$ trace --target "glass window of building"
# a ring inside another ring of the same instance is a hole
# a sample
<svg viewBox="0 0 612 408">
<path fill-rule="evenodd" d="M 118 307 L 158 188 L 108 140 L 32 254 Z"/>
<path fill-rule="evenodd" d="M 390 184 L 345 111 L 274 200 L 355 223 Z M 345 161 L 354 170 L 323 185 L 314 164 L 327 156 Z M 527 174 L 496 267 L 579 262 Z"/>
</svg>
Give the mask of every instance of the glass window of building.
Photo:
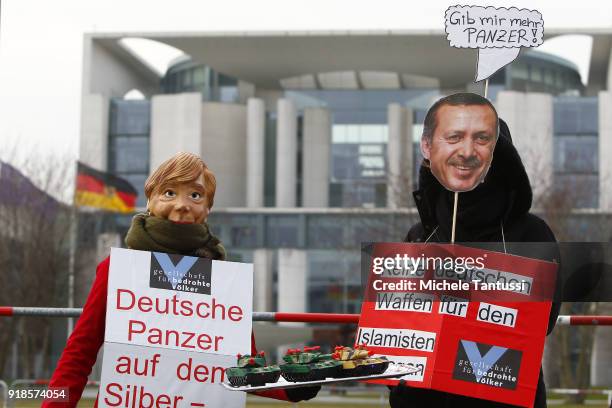
<svg viewBox="0 0 612 408">
<path fill-rule="evenodd" d="M 144 195 L 144 183 L 148 175 L 149 169 L 150 110 L 150 101 L 144 100 L 133 100 L 111 99 L 110 106 L 109 141 L 108 146 L 108 171 L 129 181 L 138 191 L 137 207 L 144 207 L 147 199 Z"/>
<path fill-rule="evenodd" d="M 199 87 L 197 88 L 204 87 L 206 84 L 206 71 L 204 66 L 199 66 L 193 69 L 193 82 L 194 86 Z"/>
<path fill-rule="evenodd" d="M 359 251 L 345 251 L 312 250 L 308 252 L 308 312 L 342 313 L 359 313 L 362 299 L 361 290 L 361 278 L 360 255 Z"/>
<path fill-rule="evenodd" d="M 276 132 L 277 120 L 276 113 L 270 112 L 266 112 L 265 117 L 266 122 L 265 127 L 264 165 L 264 207 L 274 207 L 276 200 L 275 176 L 276 168 Z"/>
<path fill-rule="evenodd" d="M 202 101 L 213 101 L 229 103 L 233 103 L 237 102 L 239 98 L 238 89 L 238 81 L 234 78 L 217 72 L 202 64 L 197 63 L 187 58 L 185 58 L 170 67 L 161 81 L 161 87 L 164 93 L 198 92 L 202 94 Z"/>
<path fill-rule="evenodd" d="M 267 219 L 266 228 L 266 235 L 269 245 L 276 247 L 283 247 L 294 248 L 298 247 L 299 233 L 299 221 L 296 217 L 279 215 Z"/>
<path fill-rule="evenodd" d="M 532 67 L 530 80 L 534 82 L 542 82 L 542 71 L 540 67 Z"/>
<path fill-rule="evenodd" d="M 598 208 L 599 192 L 598 114 L 598 99 L 594 97 L 564 97 L 556 97 L 553 103 L 554 149 L 555 190 L 564 198 L 570 200 L 569 205 L 578 208 Z"/>
<path fill-rule="evenodd" d="M 299 110 L 309 106 L 324 107 L 330 111 L 333 119 L 332 132 L 330 188 L 330 207 L 386 207 L 386 198 L 387 178 L 388 108 L 389 104 L 394 103 L 411 108 L 415 117 L 417 111 L 426 111 L 434 97 L 439 94 L 438 90 L 429 88 L 418 89 L 382 90 L 296 90 L 286 91 L 286 96 L 293 100 Z"/>
<path fill-rule="evenodd" d="M 511 71 L 513 78 L 528 80 L 529 78 L 528 66 L 526 64 L 522 63 L 515 63 L 517 64 L 512 66 Z"/>
<path fill-rule="evenodd" d="M 318 216 L 309 216 L 307 220 L 307 247 L 312 248 L 319 248 L 323 249 L 332 247 L 339 248 L 344 244 L 344 239 L 346 228 L 346 217 L 339 216 L 333 219 L 325 218 Z"/>
</svg>

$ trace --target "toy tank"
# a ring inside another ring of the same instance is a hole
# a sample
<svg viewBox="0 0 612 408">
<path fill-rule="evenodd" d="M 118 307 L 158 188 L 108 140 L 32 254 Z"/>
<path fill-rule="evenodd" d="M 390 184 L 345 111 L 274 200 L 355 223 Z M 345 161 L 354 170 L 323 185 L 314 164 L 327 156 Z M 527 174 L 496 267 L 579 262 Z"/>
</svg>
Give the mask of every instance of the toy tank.
<svg viewBox="0 0 612 408">
<path fill-rule="evenodd" d="M 262 351 L 254 355 L 237 355 L 237 367 L 231 367 L 226 369 L 226 375 L 231 385 L 237 387 L 249 385 L 254 386 L 261 386 L 267 383 L 275 383 L 279 378 L 281 373 L 280 368 L 276 365 L 266 366 L 265 353 Z"/>
<path fill-rule="evenodd" d="M 285 364 L 280 365 L 281 375 L 287 380 L 293 382 L 298 382 L 322 380 L 328 377 L 336 377 L 342 363 L 333 359 L 331 354 L 321 354 L 319 345 L 313 347 L 304 347 L 303 352 L 299 349 L 289 349 L 283 358 Z"/>
<path fill-rule="evenodd" d="M 384 357 L 378 357 L 374 358 L 370 357 L 373 353 L 371 350 L 367 350 L 366 345 L 357 345 L 354 349 L 349 347 L 344 347 L 340 346 L 336 347 L 332 356 L 333 358 L 342 363 L 342 368 L 339 372 L 339 376 L 346 377 L 364 376 L 380 374 L 384 373 L 388 367 L 389 361 Z"/>
</svg>

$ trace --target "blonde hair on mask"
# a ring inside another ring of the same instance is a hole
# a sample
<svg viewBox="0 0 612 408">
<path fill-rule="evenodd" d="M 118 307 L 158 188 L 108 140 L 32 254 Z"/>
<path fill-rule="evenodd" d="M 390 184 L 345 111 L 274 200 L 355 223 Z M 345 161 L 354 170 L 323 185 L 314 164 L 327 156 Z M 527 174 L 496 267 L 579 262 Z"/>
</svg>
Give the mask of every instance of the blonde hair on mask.
<svg viewBox="0 0 612 408">
<path fill-rule="evenodd" d="M 199 156 L 192 153 L 180 152 L 164 162 L 148 177 L 145 183 L 144 191 L 148 201 L 153 193 L 155 193 L 164 186 L 168 184 L 175 184 L 196 181 L 202 174 L 204 181 L 204 187 L 208 208 L 212 208 L 216 189 L 216 180 L 213 173 Z"/>
</svg>

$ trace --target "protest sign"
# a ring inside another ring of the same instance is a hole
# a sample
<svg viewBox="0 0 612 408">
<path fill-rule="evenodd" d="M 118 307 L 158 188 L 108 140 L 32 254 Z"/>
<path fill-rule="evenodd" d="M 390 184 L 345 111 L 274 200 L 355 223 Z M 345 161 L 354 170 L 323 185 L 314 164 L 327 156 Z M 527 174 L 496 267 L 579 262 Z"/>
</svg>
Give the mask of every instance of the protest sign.
<svg viewBox="0 0 612 408">
<path fill-rule="evenodd" d="M 109 274 L 103 368 L 99 399 L 100 406 L 137 408 L 135 407 L 244 407 L 245 396 L 229 393 L 220 385 L 225 378 L 225 368 L 235 365 L 235 354 L 247 354 L 251 351 L 252 311 L 252 265 L 161 253 L 112 248 Z"/>
<path fill-rule="evenodd" d="M 169 349 L 136 346 L 107 342 L 104 346 L 104 362 L 102 372 L 102 382 L 97 406 L 136 408 L 151 408 L 155 407 L 176 408 L 243 407 L 245 402 L 244 393 L 229 393 L 220 384 L 224 381 L 224 369 L 235 364 L 235 356 L 227 356 L 203 353 L 191 353 Z"/>
<path fill-rule="evenodd" d="M 516 8 L 492 7 L 458 5 L 447 8 L 445 15 L 445 24 L 447 37 L 452 47 L 461 48 L 474 48 L 479 50 L 475 82 L 488 78 L 501 68 L 510 63 L 519 55 L 521 47 L 537 47 L 543 43 L 544 23 L 541 13 L 536 10 L 520 9 Z"/>
<path fill-rule="evenodd" d="M 556 276 L 556 264 L 517 256 L 448 244 L 374 244 L 369 277 L 355 343 L 365 344 L 376 353 L 418 369 L 415 373 L 403 377 L 411 386 L 436 390 L 522 406 L 532 406 L 538 381 L 545 338 Z M 384 380 L 385 384 L 396 385 L 398 380 Z"/>
</svg>

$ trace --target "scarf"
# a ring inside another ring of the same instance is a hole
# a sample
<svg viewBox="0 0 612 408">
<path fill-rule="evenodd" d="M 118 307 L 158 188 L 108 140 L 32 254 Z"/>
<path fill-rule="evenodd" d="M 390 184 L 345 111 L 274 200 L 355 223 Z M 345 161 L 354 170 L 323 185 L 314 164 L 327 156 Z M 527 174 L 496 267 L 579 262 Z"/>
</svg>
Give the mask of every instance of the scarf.
<svg viewBox="0 0 612 408">
<path fill-rule="evenodd" d="M 222 260 L 226 259 L 226 252 L 219 239 L 211 234 L 207 224 L 178 224 L 162 218 L 141 213 L 134 216 L 130 228 L 127 233 L 125 240 L 126 245 L 131 249 L 186 255 Z"/>
</svg>

